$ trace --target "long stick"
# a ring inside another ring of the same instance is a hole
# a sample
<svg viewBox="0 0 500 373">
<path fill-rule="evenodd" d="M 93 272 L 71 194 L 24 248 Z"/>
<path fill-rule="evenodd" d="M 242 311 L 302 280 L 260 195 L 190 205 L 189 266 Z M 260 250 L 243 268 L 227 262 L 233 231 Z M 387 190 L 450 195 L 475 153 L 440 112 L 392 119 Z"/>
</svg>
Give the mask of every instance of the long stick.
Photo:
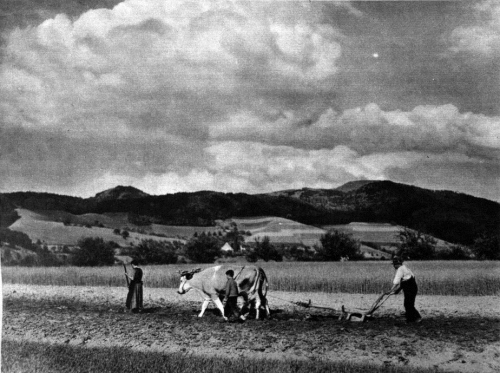
<svg viewBox="0 0 500 373">
<path fill-rule="evenodd" d="M 126 276 L 127 286 L 130 286 L 130 280 L 128 276 L 127 269 L 125 263 L 122 263 L 124 268 L 125 274 Z"/>
</svg>

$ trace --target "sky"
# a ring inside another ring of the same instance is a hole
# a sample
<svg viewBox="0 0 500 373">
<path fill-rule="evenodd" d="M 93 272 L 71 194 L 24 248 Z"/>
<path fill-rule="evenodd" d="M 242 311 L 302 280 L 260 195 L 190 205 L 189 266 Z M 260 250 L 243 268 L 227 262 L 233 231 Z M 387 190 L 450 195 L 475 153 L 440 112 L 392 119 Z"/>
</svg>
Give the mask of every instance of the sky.
<svg viewBox="0 0 500 373">
<path fill-rule="evenodd" d="M 353 180 L 389 180 L 435 190 L 451 190 L 500 202 L 500 1 L 311 1 L 55 0 L 3 0 L 0 4 L 0 192 L 33 191 L 88 197 L 118 185 L 131 185 L 153 195 L 204 190 L 250 194 L 300 188 L 334 188 Z"/>
</svg>

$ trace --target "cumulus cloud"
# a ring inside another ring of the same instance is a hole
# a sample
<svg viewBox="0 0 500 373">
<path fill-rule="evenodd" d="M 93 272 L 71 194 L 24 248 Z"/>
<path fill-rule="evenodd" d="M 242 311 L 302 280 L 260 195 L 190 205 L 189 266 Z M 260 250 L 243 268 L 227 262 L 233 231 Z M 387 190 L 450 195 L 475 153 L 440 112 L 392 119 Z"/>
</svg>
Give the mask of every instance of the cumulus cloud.
<svg viewBox="0 0 500 373">
<path fill-rule="evenodd" d="M 35 26 L 13 29 L 6 37 L 0 68 L 0 114 L 3 132 L 1 164 L 8 178 L 1 181 L 4 189 L 51 189 L 54 184 L 63 189 L 89 178 L 130 176 L 136 178 L 186 170 L 196 164 L 202 167 L 206 160 L 202 154 L 203 142 L 209 140 L 208 124 L 220 121 L 242 108 L 260 115 L 274 115 L 276 107 L 298 107 L 314 100 L 306 94 L 320 88 L 336 73 L 342 35 L 330 25 L 319 22 L 322 7 L 299 2 L 283 3 L 266 2 L 127 0 L 110 9 L 93 9 L 73 18 L 61 13 Z"/>
<path fill-rule="evenodd" d="M 332 149 L 310 150 L 296 148 L 288 146 L 274 146 L 253 142 L 234 142 L 217 143 L 204 149 L 205 157 L 211 161 L 204 165 L 195 166 L 187 172 L 168 172 L 161 174 L 148 173 L 139 177 L 106 173 L 96 185 L 85 184 L 81 187 L 91 191 L 98 187 L 112 187 L 118 184 L 131 184 L 152 194 L 163 194 L 183 191 L 216 190 L 226 192 L 235 192 L 260 193 L 295 188 L 332 188 L 352 180 L 362 179 L 379 180 L 388 179 L 432 189 L 466 190 L 471 193 L 494 200 L 498 199 L 498 178 L 500 166 L 496 160 L 489 161 L 476 157 L 450 152 L 439 154 L 409 151 L 378 153 L 362 155 L 346 146 L 337 146 Z"/>
<path fill-rule="evenodd" d="M 306 149 L 315 149 L 330 148 L 340 145 L 347 146 L 362 154 L 370 154 L 375 152 L 418 151 L 437 153 L 452 151 L 481 156 L 486 159 L 497 158 L 500 153 L 500 117 L 488 117 L 480 114 L 462 113 L 453 105 L 434 106 L 430 105 L 416 107 L 411 111 L 384 111 L 377 105 L 373 103 L 361 108 L 349 109 L 340 114 L 330 108 L 324 112 L 314 121 L 297 120 L 292 112 L 287 112 L 274 122 L 264 122 L 252 114 L 246 113 L 239 113 L 224 123 L 213 124 L 210 128 L 210 133 L 213 138 L 221 140 L 251 139 L 271 144 L 290 145 Z"/>
<path fill-rule="evenodd" d="M 30 27 L 14 29 L 7 33 L 2 49 L 0 71 L 0 172 L 0 190 L 37 190 L 88 196 L 119 184 L 130 184 L 153 194 L 204 189 L 253 193 L 301 187 L 331 188 L 357 178 L 409 181 L 418 174 L 431 188 L 448 185 L 437 177 L 446 169 L 450 188 L 465 170 L 476 169 L 476 182 L 467 186 L 481 195 L 493 195 L 480 185 L 491 186 L 500 173 L 494 165 L 499 156 L 500 118 L 462 112 L 454 105 L 417 106 L 410 110 L 384 110 L 375 103 L 345 110 L 333 109 L 332 99 L 337 92 L 344 48 L 350 39 L 329 18 L 335 10 L 359 19 L 364 15 L 347 2 L 199 1 L 127 0 L 110 9 L 92 9 L 77 16 L 59 14 Z M 452 36 L 457 51 L 469 49 L 466 35 L 476 34 L 457 29 Z M 493 35 L 494 17 L 489 17 L 482 33 Z M 483 6 L 497 9 L 492 1 Z"/>
<path fill-rule="evenodd" d="M 262 93 L 278 99 L 283 92 L 315 90 L 337 71 L 336 62 L 340 55 L 339 33 L 329 25 L 313 23 L 314 17 L 303 4 L 287 4 L 288 13 L 295 11 L 293 18 L 285 19 L 280 15 L 280 8 L 267 2 L 249 3 L 226 1 L 191 2 L 154 0 L 128 0 L 111 9 L 90 10 L 74 20 L 61 13 L 36 27 L 15 30 L 9 35 L 5 49 L 6 58 L 0 70 L 1 95 L 7 102 L 3 107 L 7 116 L 26 126 L 50 127 L 114 133 L 128 127 L 138 130 L 161 128 L 168 132 L 177 132 L 183 136 L 202 138 L 204 134 L 202 123 L 221 118 L 238 106 L 256 107 Z"/>
<path fill-rule="evenodd" d="M 462 53 L 471 54 L 478 57 L 500 57 L 500 3 L 495 0 L 487 0 L 476 4 L 472 7 L 472 11 L 477 20 L 476 24 L 465 26 L 459 26 L 452 31 L 449 39 L 451 43 L 450 50 L 453 53 Z"/>
</svg>

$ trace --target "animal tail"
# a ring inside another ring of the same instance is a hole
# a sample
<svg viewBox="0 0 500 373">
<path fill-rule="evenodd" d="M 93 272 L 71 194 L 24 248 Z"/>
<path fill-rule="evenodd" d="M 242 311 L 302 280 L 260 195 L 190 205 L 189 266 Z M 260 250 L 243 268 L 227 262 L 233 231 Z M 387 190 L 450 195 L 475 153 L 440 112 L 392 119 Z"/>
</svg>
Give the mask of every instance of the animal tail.
<svg viewBox="0 0 500 373">
<path fill-rule="evenodd" d="M 266 315 L 268 318 L 271 314 L 268 301 L 267 298 L 267 294 L 269 286 L 269 282 L 265 273 L 263 269 L 259 267 L 260 286 L 258 287 L 259 295 L 259 296 L 261 300 L 261 304 L 266 310 Z"/>
<path fill-rule="evenodd" d="M 259 290 L 262 296 L 265 297 L 267 296 L 268 289 L 269 287 L 269 283 L 266 275 L 263 269 L 261 268 L 259 268 L 259 277 L 261 278 L 262 286 L 259 287 Z M 265 290 L 264 288 L 265 286 Z"/>
</svg>

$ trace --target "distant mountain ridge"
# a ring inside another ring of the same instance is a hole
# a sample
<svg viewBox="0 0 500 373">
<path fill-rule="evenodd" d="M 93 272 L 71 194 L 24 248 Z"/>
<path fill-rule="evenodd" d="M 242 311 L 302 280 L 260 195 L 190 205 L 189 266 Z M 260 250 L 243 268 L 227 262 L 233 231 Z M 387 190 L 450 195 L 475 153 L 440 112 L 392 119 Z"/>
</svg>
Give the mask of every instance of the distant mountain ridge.
<svg viewBox="0 0 500 373">
<path fill-rule="evenodd" d="M 335 189 L 338 191 L 344 192 L 345 193 L 357 190 L 362 187 L 368 184 L 375 182 L 378 182 L 375 180 L 359 180 L 355 181 L 352 181 L 348 182 L 337 188 Z"/>
<path fill-rule="evenodd" d="M 112 188 L 96 194 L 93 198 L 99 201 L 108 200 L 123 199 L 127 199 L 142 198 L 150 196 L 150 195 L 134 187 L 130 186 L 119 186 Z"/>
<path fill-rule="evenodd" d="M 23 208 L 31 210 L 56 210 L 69 212 L 73 214 L 124 212 L 136 218 L 145 218 L 153 223 L 169 225 L 213 225 L 215 220 L 236 217 L 277 216 L 317 227 L 355 222 L 391 223 L 423 231 L 443 240 L 454 243 L 469 244 L 481 233 L 498 234 L 500 223 L 500 203 L 449 191 L 434 191 L 389 181 L 376 181 L 364 180 L 348 183 L 336 189 L 315 189 L 307 188 L 252 195 L 243 193 L 226 193 L 207 191 L 152 196 L 133 187 L 119 186 L 102 192 L 88 199 L 45 193 L 21 192 L 0 194 L 0 222 L 2 226 L 10 226 L 17 218 L 14 208 Z"/>
</svg>

